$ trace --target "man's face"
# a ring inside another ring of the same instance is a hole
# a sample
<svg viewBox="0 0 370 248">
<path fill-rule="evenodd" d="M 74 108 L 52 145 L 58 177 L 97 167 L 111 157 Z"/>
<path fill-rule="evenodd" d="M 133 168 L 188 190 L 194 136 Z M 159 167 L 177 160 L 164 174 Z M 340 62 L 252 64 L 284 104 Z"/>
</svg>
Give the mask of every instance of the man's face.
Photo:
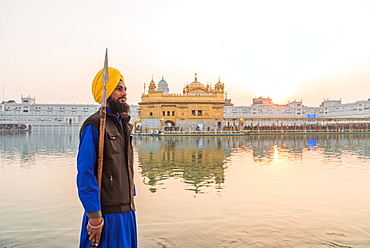
<svg viewBox="0 0 370 248">
<path fill-rule="evenodd" d="M 128 113 L 130 109 L 130 107 L 126 102 L 127 98 L 126 97 L 127 95 L 126 91 L 127 89 L 124 83 L 125 82 L 120 81 L 111 95 L 107 100 L 107 106 L 113 111 L 119 114 Z"/>
<path fill-rule="evenodd" d="M 125 82 L 120 81 L 111 95 L 110 98 L 112 98 L 112 100 L 117 101 L 120 103 L 125 103 L 127 99 L 126 97 L 127 95 L 126 91 L 127 89 L 124 83 Z"/>
</svg>

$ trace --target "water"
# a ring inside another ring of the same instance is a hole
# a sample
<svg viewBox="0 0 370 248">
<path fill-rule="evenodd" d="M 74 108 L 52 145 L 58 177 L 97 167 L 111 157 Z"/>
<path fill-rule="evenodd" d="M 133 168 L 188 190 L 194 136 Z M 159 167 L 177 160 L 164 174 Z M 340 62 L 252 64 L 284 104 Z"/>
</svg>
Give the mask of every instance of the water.
<svg viewBox="0 0 370 248">
<path fill-rule="evenodd" d="M 140 247 L 370 247 L 370 135 L 304 135 L 225 137 L 138 137 L 136 143 L 135 181 L 138 195 L 136 199 Z M 77 195 L 75 183 L 75 162 L 78 139 L 78 132 L 56 131 L 47 133 L 40 132 L 20 134 L 0 134 L 0 247 L 77 247 L 82 211 Z"/>
</svg>

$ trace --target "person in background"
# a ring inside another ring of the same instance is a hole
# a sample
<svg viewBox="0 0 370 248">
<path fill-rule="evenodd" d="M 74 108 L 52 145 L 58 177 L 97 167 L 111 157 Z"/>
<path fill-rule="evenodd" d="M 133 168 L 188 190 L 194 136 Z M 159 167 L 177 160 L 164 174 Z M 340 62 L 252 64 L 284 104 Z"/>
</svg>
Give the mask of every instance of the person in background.
<svg viewBox="0 0 370 248">
<path fill-rule="evenodd" d="M 106 120 L 104 142 L 104 152 L 101 190 L 99 190 L 97 178 L 97 163 L 99 140 L 100 112 L 98 111 L 87 118 L 81 127 L 79 148 L 77 158 L 77 182 L 78 194 L 84 210 L 80 238 L 80 248 L 100 247 L 107 248 L 137 247 L 137 230 L 134 200 L 135 190 L 133 176 L 133 145 L 132 126 L 129 122 L 130 118 L 129 114 L 130 106 L 126 103 L 127 89 L 123 77 L 117 69 L 108 67 L 108 76 L 109 80 L 106 85 L 107 89 Z M 103 69 L 96 74 L 92 84 L 92 91 L 95 101 L 101 104 L 103 83 L 102 84 Z"/>
</svg>

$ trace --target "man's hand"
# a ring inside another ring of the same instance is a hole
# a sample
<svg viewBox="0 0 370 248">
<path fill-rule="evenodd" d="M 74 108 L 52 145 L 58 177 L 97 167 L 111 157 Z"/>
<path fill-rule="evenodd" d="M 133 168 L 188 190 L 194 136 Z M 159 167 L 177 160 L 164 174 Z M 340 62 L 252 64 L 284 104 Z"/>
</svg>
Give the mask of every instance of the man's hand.
<svg viewBox="0 0 370 248">
<path fill-rule="evenodd" d="M 102 229 L 104 225 L 104 221 L 102 217 L 97 217 L 99 218 L 90 218 L 88 223 L 89 223 L 86 228 L 88 232 L 89 238 L 92 244 L 91 243 L 91 247 L 98 247 L 100 241 Z"/>
</svg>

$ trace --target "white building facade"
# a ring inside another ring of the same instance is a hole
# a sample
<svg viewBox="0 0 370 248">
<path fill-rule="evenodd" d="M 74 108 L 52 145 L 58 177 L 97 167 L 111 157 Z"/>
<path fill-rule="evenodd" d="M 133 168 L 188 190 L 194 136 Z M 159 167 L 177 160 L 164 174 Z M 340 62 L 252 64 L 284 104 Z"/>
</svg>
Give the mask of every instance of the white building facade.
<svg viewBox="0 0 370 248">
<path fill-rule="evenodd" d="M 287 124 L 295 123 L 306 122 L 306 119 L 312 122 L 312 121 L 320 119 L 337 118 L 344 118 L 348 119 L 353 118 L 370 118 L 370 99 L 357 101 L 352 103 L 342 103 L 341 100 L 332 100 L 326 99 L 317 107 L 304 106 L 302 100 L 299 101 L 295 100 L 283 105 L 274 104 L 270 98 L 257 97 L 253 99 L 253 104 L 250 106 L 224 106 L 224 118 L 223 123 L 225 126 L 236 125 L 240 125 L 241 122 L 245 122 L 246 125 L 258 122 L 260 124 L 270 125 L 278 120 Z"/>
<path fill-rule="evenodd" d="M 10 100 L 2 103 L 0 111 L 0 125 L 11 124 L 22 124 L 28 126 L 26 127 L 33 130 L 44 129 L 46 127 L 55 127 L 78 128 L 81 126 L 85 119 L 99 109 L 100 105 L 96 104 L 38 104 L 35 99 L 29 96 L 25 97 L 22 95 L 20 104 L 13 100 Z M 138 105 L 131 105 L 131 109 L 133 110 L 134 116 L 132 116 L 132 120 L 137 120 L 137 111 Z"/>
</svg>

